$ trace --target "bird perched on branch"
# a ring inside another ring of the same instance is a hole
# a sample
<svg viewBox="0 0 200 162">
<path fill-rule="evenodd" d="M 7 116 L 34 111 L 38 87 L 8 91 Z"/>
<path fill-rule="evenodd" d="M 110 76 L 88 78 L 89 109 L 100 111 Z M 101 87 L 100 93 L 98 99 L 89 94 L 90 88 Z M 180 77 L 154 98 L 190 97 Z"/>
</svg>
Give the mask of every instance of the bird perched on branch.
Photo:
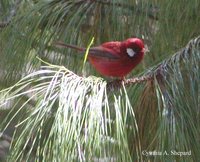
<svg viewBox="0 0 200 162">
<path fill-rule="evenodd" d="M 98 72 L 104 76 L 123 78 L 137 66 L 142 60 L 143 59 L 145 50 L 143 41 L 141 39 L 137 38 L 129 38 L 125 40 L 120 42 L 121 41 L 115 41 L 107 42 L 95 47 L 91 47 L 89 50 L 88 57 L 89 61 Z M 74 45 L 66 44 L 62 42 L 56 42 L 55 45 L 61 47 L 67 48 L 71 48 L 79 51 L 84 52 L 86 51 L 86 48 L 79 47 Z"/>
</svg>

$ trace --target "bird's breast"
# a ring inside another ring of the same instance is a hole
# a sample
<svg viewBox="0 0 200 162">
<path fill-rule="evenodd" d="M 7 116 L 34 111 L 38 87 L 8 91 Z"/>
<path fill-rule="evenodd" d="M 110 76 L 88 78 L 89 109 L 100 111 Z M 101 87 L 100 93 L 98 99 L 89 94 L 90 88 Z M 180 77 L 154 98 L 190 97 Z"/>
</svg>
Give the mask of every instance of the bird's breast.
<svg viewBox="0 0 200 162">
<path fill-rule="evenodd" d="M 125 57 L 121 57 L 118 59 L 113 60 L 113 59 L 104 59 L 92 56 L 90 56 L 89 59 L 90 62 L 99 73 L 106 76 L 119 77 L 123 77 L 129 73 L 142 59 L 143 58 L 137 57 L 134 60 L 134 58 Z"/>
</svg>

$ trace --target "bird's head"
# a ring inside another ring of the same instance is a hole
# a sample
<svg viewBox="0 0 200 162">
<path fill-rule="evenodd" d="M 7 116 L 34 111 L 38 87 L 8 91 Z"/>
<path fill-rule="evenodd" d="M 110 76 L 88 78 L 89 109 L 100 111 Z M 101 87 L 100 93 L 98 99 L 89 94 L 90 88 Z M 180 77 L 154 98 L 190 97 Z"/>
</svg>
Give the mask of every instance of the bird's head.
<svg viewBox="0 0 200 162">
<path fill-rule="evenodd" d="M 134 57 L 138 55 L 144 55 L 145 50 L 143 41 L 141 39 L 137 38 L 130 38 L 126 40 L 125 39 L 125 43 L 124 41 L 126 48 L 126 52 L 129 57 Z"/>
</svg>

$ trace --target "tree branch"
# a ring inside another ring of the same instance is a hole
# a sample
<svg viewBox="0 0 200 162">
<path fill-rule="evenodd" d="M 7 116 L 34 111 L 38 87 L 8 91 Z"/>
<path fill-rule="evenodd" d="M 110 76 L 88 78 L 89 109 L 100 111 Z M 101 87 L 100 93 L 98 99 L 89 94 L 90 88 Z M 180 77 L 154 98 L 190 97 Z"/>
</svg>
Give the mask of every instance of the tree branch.
<svg viewBox="0 0 200 162">
<path fill-rule="evenodd" d="M 149 81 L 153 81 L 154 79 L 155 78 L 159 80 L 165 79 L 169 73 L 168 72 L 166 69 L 170 66 L 170 64 L 175 62 L 183 60 L 184 58 L 188 58 L 191 56 L 192 52 L 194 49 L 198 49 L 200 52 L 200 36 L 192 40 L 187 44 L 185 48 L 182 49 L 176 53 L 171 57 L 168 59 L 164 61 L 159 64 L 149 72 L 143 75 L 144 76 L 136 77 L 136 78 L 134 77 L 123 81 L 119 80 L 109 82 L 107 86 L 107 88 L 110 90 L 114 89 L 119 88 L 122 86 L 122 82 L 125 86 L 129 86 L 137 83 L 141 83 Z"/>
</svg>

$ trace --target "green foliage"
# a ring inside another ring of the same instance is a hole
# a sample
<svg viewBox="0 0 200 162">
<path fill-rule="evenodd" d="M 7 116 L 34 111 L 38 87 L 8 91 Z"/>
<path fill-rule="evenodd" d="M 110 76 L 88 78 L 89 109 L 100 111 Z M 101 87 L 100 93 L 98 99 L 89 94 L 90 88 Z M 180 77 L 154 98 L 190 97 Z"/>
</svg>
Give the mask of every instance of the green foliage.
<svg viewBox="0 0 200 162">
<path fill-rule="evenodd" d="M 7 161 L 31 161 L 96 161 L 100 159 L 106 161 L 194 161 L 200 161 L 200 147 L 199 142 L 200 136 L 200 118 L 199 114 L 200 78 L 200 38 L 193 39 L 183 50 L 179 51 L 191 39 L 200 34 L 200 1 L 196 0 L 186 1 L 175 0 L 146 1 L 118 0 L 114 1 L 60 0 L 31 0 L 13 1 L 1 0 L 0 5 L 0 25 L 4 20 L 9 20 L 7 26 L 0 29 L 0 66 L 1 88 L 7 88 L 0 92 L 0 113 L 5 107 L 9 110 L 6 117 L 0 116 L 2 122 L 0 131 L 3 132 L 14 123 L 15 130 L 9 156 Z M 60 41 L 86 47 L 93 36 L 95 37 L 94 46 L 106 41 L 115 40 L 123 40 L 134 35 L 143 39 L 150 51 L 146 56 L 142 64 L 137 67 L 130 75 L 139 74 L 143 76 L 151 74 L 152 78 L 144 83 L 133 84 L 127 88 L 125 84 L 121 88 L 114 90 L 108 88 L 108 81 L 90 76 L 91 74 L 99 76 L 86 62 L 85 69 L 86 77 L 81 77 L 75 74 L 82 74 L 82 66 L 84 57 L 80 58 L 74 51 L 58 49 L 52 45 L 54 41 Z M 169 155 L 164 156 L 158 155 L 154 157 L 145 153 L 172 151 L 182 152 L 192 151 L 190 156 Z M 36 56 L 46 61 L 61 66 L 49 65 L 42 66 L 46 63 L 37 60 Z M 9 14 L 11 10 L 16 12 L 15 17 Z M 11 103 L 11 109 L 5 104 Z M 178 54 L 172 56 L 178 50 Z"/>
<path fill-rule="evenodd" d="M 200 149 L 198 143 L 200 131 L 199 118 L 199 84 L 200 77 L 199 73 L 200 61 L 200 37 L 188 43 L 185 49 L 176 54 L 172 57 L 164 61 L 145 75 L 154 75 L 155 79 L 147 81 L 146 84 L 136 84 L 126 90 L 124 86 L 117 91 L 106 91 L 109 89 L 106 81 L 92 76 L 85 78 L 76 75 L 63 67 L 50 65 L 44 67 L 40 70 L 28 75 L 13 86 L 5 90 L 1 91 L 1 106 L 14 99 L 20 100 L 24 95 L 29 96 L 28 100 L 20 106 L 17 104 L 8 115 L 2 130 L 3 132 L 19 114 L 24 114 L 18 117 L 18 122 L 15 126 L 16 129 L 11 147 L 10 161 L 17 160 L 22 161 L 23 159 L 27 160 L 42 161 L 56 160 L 61 161 L 95 161 L 95 159 L 103 159 L 121 161 L 129 161 L 153 159 L 155 161 L 175 160 L 182 161 L 198 161 Z M 148 155 L 143 151 L 152 152 L 166 152 L 170 155 L 171 151 L 192 153 L 184 156 L 175 155 L 167 156 L 154 156 Z M 33 108 L 27 108 L 28 104 L 32 99 L 34 102 Z"/>
<path fill-rule="evenodd" d="M 109 101 L 108 99 L 106 88 L 106 82 L 99 78 L 92 77 L 82 78 L 77 76 L 63 67 L 52 66 L 48 66 L 27 76 L 11 87 L 2 91 L 6 99 L 2 103 L 4 104 L 13 98 L 17 99 L 25 95 L 29 95 L 31 96 L 21 107 L 17 107 L 17 111 L 14 116 L 11 110 L 11 115 L 6 122 L 5 130 L 14 117 L 19 113 L 23 112 L 25 115 L 20 118 L 19 122 L 16 126 L 15 139 L 12 144 L 13 149 L 9 158 L 10 161 L 21 161 L 24 159 L 28 160 L 32 159 L 35 161 L 50 161 L 54 160 L 63 161 L 88 161 L 97 158 L 112 158 L 125 161 L 131 161 L 131 155 L 129 151 L 127 136 L 129 126 L 131 129 L 131 136 L 137 138 L 137 125 L 131 104 L 124 88 L 117 94 L 111 94 Z M 27 109 L 26 105 L 27 105 L 29 101 L 35 99 L 35 105 L 34 109 Z M 12 92 L 10 98 L 7 94 Z M 34 83 L 36 86 L 29 86 Z M 110 100 L 113 104 L 108 104 Z M 126 154 L 122 154 L 125 150 Z M 125 97 L 125 100 L 121 99 Z M 33 154 L 35 156 L 29 156 Z"/>
</svg>

